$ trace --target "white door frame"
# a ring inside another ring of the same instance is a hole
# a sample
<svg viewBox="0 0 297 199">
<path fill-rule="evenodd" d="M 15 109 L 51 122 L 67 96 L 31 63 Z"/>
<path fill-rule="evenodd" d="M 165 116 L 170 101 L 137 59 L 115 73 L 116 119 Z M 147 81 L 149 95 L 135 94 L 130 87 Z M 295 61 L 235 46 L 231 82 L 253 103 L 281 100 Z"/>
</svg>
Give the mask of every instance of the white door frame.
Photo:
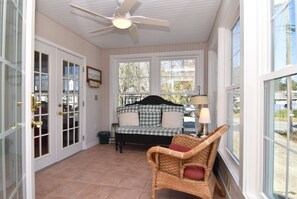
<svg viewBox="0 0 297 199">
<path fill-rule="evenodd" d="M 58 58 L 57 53 L 58 51 L 62 51 L 79 58 L 82 60 L 82 64 L 83 70 L 81 80 L 81 93 L 80 100 L 83 102 L 87 101 L 86 100 L 86 77 L 85 73 L 86 69 L 85 70 L 86 62 L 86 57 L 70 50 L 45 39 L 38 36 L 35 36 L 35 42 L 41 43 L 54 48 L 56 49 L 56 58 Z M 85 135 L 86 131 L 86 107 L 87 106 L 83 105 L 81 107 L 81 132 L 81 136 L 86 137 Z M 86 141 L 82 139 L 82 150 L 86 149 Z M 57 148 L 59 148 L 59 147 L 56 143 Z M 56 142 L 57 140 L 58 139 L 54 140 Z M 54 62 L 57 64 L 55 60 Z M 56 117 L 60 117 L 62 116 L 58 116 Z"/>
<path fill-rule="evenodd" d="M 33 153 L 34 151 L 33 140 L 33 136 L 31 126 L 31 119 L 32 115 L 31 110 L 31 84 L 32 68 L 31 68 L 34 63 L 34 53 L 35 21 L 35 0 L 25 0 L 23 3 L 24 8 L 23 10 L 24 14 L 24 18 L 23 27 L 24 33 L 22 37 L 23 43 L 23 49 L 22 60 L 24 61 L 25 67 L 24 72 L 26 77 L 23 82 L 25 90 L 30 91 L 23 96 L 25 100 L 25 115 L 24 120 L 25 124 L 24 131 L 25 133 L 24 140 L 26 148 L 24 160 L 25 180 L 25 194 L 26 198 L 35 199 L 35 174 L 34 157 Z"/>
</svg>

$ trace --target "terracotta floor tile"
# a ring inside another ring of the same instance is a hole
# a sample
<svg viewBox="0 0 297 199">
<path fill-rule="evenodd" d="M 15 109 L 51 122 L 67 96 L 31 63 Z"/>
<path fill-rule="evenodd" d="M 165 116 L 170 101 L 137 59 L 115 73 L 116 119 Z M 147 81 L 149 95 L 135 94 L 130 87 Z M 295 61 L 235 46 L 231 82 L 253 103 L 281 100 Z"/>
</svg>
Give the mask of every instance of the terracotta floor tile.
<svg viewBox="0 0 297 199">
<path fill-rule="evenodd" d="M 80 194 L 77 198 L 80 199 L 107 199 L 116 188 L 111 186 L 97 185 L 92 185 L 89 187 Z"/>
<path fill-rule="evenodd" d="M 135 167 L 129 167 L 129 170 L 128 168 L 127 174 L 135 176 L 149 178 L 151 175 L 151 171 L 143 167 L 137 166 Z"/>
<path fill-rule="evenodd" d="M 91 184 L 80 182 L 69 182 L 62 185 L 61 185 L 56 189 L 50 193 L 50 196 L 55 196 L 69 198 L 74 198 L 81 194 L 85 189 L 91 185 Z"/>
<path fill-rule="evenodd" d="M 119 188 L 117 189 L 112 193 L 108 199 L 138 199 L 141 194 L 141 191 L 136 189 Z"/>
<path fill-rule="evenodd" d="M 61 179 L 54 178 L 50 177 L 47 178 L 36 180 L 35 184 L 35 188 L 36 194 L 38 194 L 40 196 L 44 196 L 49 194 L 53 191 L 55 190 L 60 186 L 64 184 L 68 183 L 68 181 Z"/>
<path fill-rule="evenodd" d="M 131 165 L 123 165 L 116 163 L 118 164 L 115 164 L 109 167 L 108 172 L 113 173 L 126 174 L 129 170 L 131 167 Z"/>
<path fill-rule="evenodd" d="M 52 177 L 54 177 L 62 179 L 72 179 L 78 175 L 82 170 L 83 169 L 75 168 L 64 168 L 64 169 L 57 173 Z"/>
<path fill-rule="evenodd" d="M 115 175 L 111 173 L 104 173 L 102 176 L 98 177 L 94 183 L 101 185 L 115 186 L 116 187 L 122 180 L 125 176 L 121 175 Z"/>
<path fill-rule="evenodd" d="M 102 145 L 98 144 L 90 149 L 80 152 L 66 159 L 35 173 L 36 194 L 36 199 L 127 199 L 151 199 L 151 185 L 152 173 L 150 165 L 146 162 L 146 151 L 149 147 L 137 145 L 125 145 L 122 154 L 115 150 L 114 144 Z M 193 199 L 191 195 L 169 190 L 159 190 L 157 193 L 157 199 Z M 214 199 L 225 199 L 222 197 L 218 196 L 218 191 L 215 191 Z"/>
<path fill-rule="evenodd" d="M 47 196 L 43 199 L 69 199 L 69 197 L 65 197 L 53 196 Z"/>
<path fill-rule="evenodd" d="M 101 176 L 105 174 L 102 172 L 86 170 L 84 171 L 82 171 L 75 176 L 72 180 L 77 182 L 77 181 L 81 182 L 92 183 L 96 183 L 97 179 L 101 177 Z"/>
<path fill-rule="evenodd" d="M 120 187 L 125 188 L 138 189 L 143 190 L 148 180 L 148 178 L 143 177 L 139 177 L 135 176 L 127 175 L 127 177 L 123 178 L 119 185 L 117 186 Z"/>
</svg>

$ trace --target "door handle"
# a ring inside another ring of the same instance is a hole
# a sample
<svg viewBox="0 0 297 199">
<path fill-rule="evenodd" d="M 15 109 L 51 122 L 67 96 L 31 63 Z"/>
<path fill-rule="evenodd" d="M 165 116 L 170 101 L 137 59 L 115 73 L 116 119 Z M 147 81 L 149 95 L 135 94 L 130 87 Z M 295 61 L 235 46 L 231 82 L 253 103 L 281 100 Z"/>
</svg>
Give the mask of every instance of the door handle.
<svg viewBox="0 0 297 199">
<path fill-rule="evenodd" d="M 31 97 L 31 112 L 35 112 L 39 107 L 40 109 L 41 103 L 42 102 L 38 102 L 34 94 L 32 92 Z"/>
<path fill-rule="evenodd" d="M 34 128 L 35 127 L 40 128 L 43 124 L 43 122 L 42 121 L 38 121 L 32 120 L 31 127 Z"/>
<path fill-rule="evenodd" d="M 64 115 L 68 113 L 64 112 L 59 111 L 58 114 L 59 115 Z"/>
</svg>

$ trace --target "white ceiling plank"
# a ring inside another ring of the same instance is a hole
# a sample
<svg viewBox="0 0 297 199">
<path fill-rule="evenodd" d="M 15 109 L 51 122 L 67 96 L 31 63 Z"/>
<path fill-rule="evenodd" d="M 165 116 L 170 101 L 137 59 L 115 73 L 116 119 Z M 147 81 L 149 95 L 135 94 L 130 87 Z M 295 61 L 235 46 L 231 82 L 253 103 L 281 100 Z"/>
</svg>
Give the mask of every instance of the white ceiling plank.
<svg viewBox="0 0 297 199">
<path fill-rule="evenodd" d="M 138 26 L 139 34 L 139 40 L 136 44 L 131 38 L 128 30 L 122 30 L 120 31 L 115 29 L 106 33 L 89 34 L 90 31 L 110 26 L 110 24 L 106 23 L 84 13 L 76 11 L 69 6 L 69 2 L 108 17 L 112 17 L 115 10 L 118 5 L 117 0 L 57 0 L 36 0 L 36 9 L 43 14 L 76 33 L 100 48 L 120 48 L 136 46 L 140 46 L 183 43 L 200 42 L 206 42 L 209 36 L 219 8 L 221 0 L 139 0 L 131 11 L 131 15 L 138 15 L 153 18 L 168 20 L 170 24 L 169 30 L 167 29 L 141 25 Z"/>
</svg>

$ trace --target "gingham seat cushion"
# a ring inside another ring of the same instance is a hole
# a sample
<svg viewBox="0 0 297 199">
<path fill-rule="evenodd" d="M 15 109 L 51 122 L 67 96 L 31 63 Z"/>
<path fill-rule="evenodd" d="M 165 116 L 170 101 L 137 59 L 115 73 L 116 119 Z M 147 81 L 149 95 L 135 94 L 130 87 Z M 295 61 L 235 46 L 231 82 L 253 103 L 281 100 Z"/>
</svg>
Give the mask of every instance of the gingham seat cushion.
<svg viewBox="0 0 297 199">
<path fill-rule="evenodd" d="M 173 136 L 177 134 L 181 134 L 182 132 L 182 128 L 173 128 L 155 127 L 150 127 L 132 126 L 121 126 L 117 129 L 117 133 L 124 134 L 134 134 L 149 135 L 168 136 Z"/>
<path fill-rule="evenodd" d="M 139 105 L 139 126 L 157 127 L 161 126 L 161 106 L 159 105 Z"/>
</svg>

